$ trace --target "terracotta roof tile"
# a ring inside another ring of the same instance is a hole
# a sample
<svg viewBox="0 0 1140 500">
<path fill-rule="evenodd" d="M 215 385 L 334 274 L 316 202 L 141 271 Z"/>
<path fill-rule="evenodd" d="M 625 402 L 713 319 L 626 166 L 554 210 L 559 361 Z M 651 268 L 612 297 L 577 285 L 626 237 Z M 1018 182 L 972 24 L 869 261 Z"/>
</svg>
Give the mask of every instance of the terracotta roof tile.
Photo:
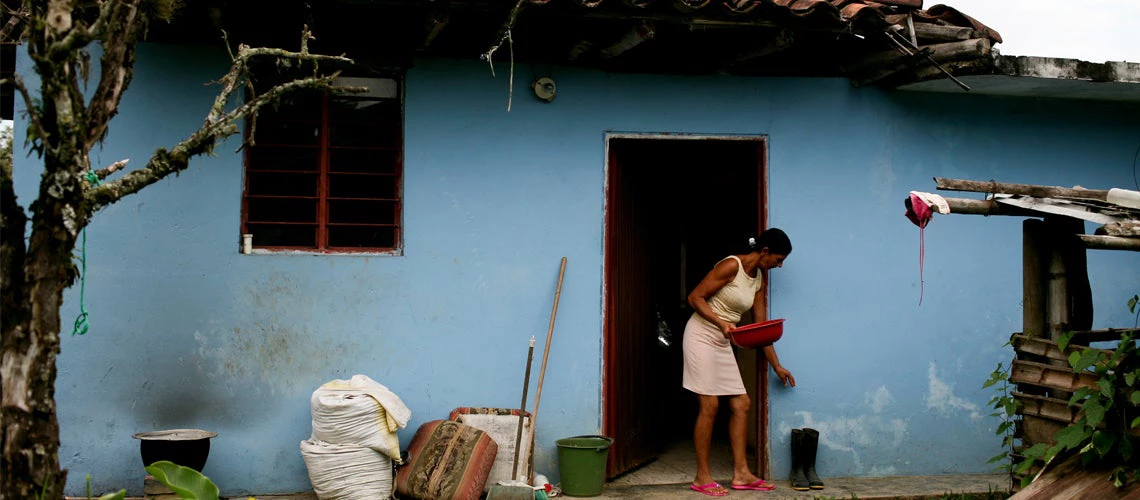
<svg viewBox="0 0 1140 500">
<path fill-rule="evenodd" d="M 983 33 L 989 38 L 998 43 L 1003 42 L 999 33 L 973 18 L 949 6 L 938 4 L 924 11 L 919 11 L 915 13 L 916 18 L 921 18 L 938 19 L 954 26 L 971 27 Z"/>
<path fill-rule="evenodd" d="M 616 4 L 635 9 L 644 9 L 667 4 L 680 11 L 690 13 L 716 9 L 738 18 L 764 15 L 763 12 L 771 12 L 773 8 L 784 9 L 788 14 L 815 22 L 836 25 L 871 22 L 898 24 L 904 22 L 909 13 L 917 23 L 935 23 L 975 29 L 994 42 L 1003 41 L 999 33 L 973 18 L 949 6 L 938 4 L 924 10 L 922 0 L 564 0 L 586 8 L 598 8 Z M 529 0 L 535 4 L 547 4 L 553 0 Z M 757 8 L 765 5 L 770 8 L 766 9 Z"/>
</svg>

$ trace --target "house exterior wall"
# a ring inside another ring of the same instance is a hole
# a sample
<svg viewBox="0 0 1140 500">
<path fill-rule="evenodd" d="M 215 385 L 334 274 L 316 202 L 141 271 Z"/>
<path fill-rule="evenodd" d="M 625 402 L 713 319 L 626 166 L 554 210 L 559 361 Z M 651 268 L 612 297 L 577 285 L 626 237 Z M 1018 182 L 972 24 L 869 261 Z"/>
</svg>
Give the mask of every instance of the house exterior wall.
<svg viewBox="0 0 1140 500">
<path fill-rule="evenodd" d="M 510 113 L 506 63 L 492 76 L 484 63 L 421 60 L 406 76 L 404 256 L 239 255 L 241 157 L 231 140 L 181 174 L 107 208 L 88 229 L 86 306 L 93 327 L 84 337 L 64 334 L 57 385 L 63 461 L 72 479 L 67 492 L 79 495 L 85 473 L 99 490 L 122 487 L 139 494 L 143 471 L 132 433 L 167 428 L 201 428 L 218 432 L 205 471 L 229 495 L 310 490 L 298 443 L 310 435 L 308 396 L 325 381 L 365 373 L 396 392 L 413 411 L 412 421 L 399 435 L 406 444 L 418 426 L 461 406 L 517 407 L 529 337 L 538 337 L 532 385 L 537 377 L 561 256 L 568 264 L 538 415 L 536 470 L 557 478 L 555 439 L 601 432 L 603 227 L 606 132 L 640 132 L 763 135 L 769 137 L 769 224 L 786 229 L 796 248 L 783 269 L 772 272 L 771 315 L 789 319 L 777 350 L 799 386 L 771 388 L 771 457 L 776 478 L 789 473 L 789 429 L 809 426 L 821 430 L 820 472 L 829 477 L 987 472 L 1000 444 L 981 383 L 1012 351 L 1002 345 L 1021 323 L 1020 218 L 938 217 L 925 231 L 925 299 L 919 307 L 918 230 L 903 217 L 902 200 L 909 190 L 933 191 L 933 176 L 1104 188 L 1133 186 L 1133 155 L 1140 133 L 1140 105 L 854 90 L 846 80 L 627 75 L 553 67 L 559 93 L 554 103 L 539 102 L 526 89 L 533 69 L 518 65 Z M 225 55 L 199 48 L 142 46 L 133 82 L 104 148 L 93 154 L 95 165 L 130 157 L 139 167 L 156 147 L 171 145 L 199 125 L 217 88 L 202 85 L 225 72 Z M 1089 257 L 1098 327 L 1133 325 L 1125 304 L 1140 282 L 1140 254 L 1091 251 Z M 35 196 L 36 161 L 16 154 L 18 195 L 25 204 Z M 67 325 L 79 310 L 78 287 L 68 290 L 61 320 Z M 19 70 L 34 81 L 25 56 Z"/>
</svg>

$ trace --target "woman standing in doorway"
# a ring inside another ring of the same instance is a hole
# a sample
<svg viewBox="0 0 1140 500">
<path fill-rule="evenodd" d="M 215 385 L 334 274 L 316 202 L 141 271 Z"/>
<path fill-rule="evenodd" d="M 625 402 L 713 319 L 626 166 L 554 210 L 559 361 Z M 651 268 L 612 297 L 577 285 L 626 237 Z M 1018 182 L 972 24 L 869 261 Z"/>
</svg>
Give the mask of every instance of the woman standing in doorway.
<svg viewBox="0 0 1140 500">
<path fill-rule="evenodd" d="M 745 389 L 732 347 L 729 331 L 736 327 L 744 312 L 751 310 L 754 322 L 766 319 L 766 304 L 763 293 L 767 278 L 765 271 L 781 267 L 792 248 L 789 238 L 781 229 L 772 228 L 749 240 L 746 253 L 729 256 L 717 263 L 688 296 L 688 302 L 695 311 L 685 326 L 683 343 L 684 361 L 683 388 L 698 394 L 699 412 L 694 428 L 694 437 L 697 471 L 691 489 L 712 496 L 725 496 L 729 490 L 712 479 L 709 462 L 712 432 L 721 397 L 727 397 L 730 407 L 729 434 L 734 464 L 734 470 L 730 488 L 742 490 L 770 490 L 776 487 L 751 473 L 747 460 L 746 449 L 747 415 L 752 402 Z M 765 357 L 785 386 L 794 387 L 796 379 L 780 363 L 773 346 L 763 347 Z"/>
</svg>

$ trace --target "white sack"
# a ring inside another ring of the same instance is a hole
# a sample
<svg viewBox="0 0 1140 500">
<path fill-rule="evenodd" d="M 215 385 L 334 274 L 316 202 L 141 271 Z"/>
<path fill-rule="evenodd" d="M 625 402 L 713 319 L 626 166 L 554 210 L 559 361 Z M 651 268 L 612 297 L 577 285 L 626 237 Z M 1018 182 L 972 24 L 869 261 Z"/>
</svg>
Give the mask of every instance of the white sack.
<svg viewBox="0 0 1140 500">
<path fill-rule="evenodd" d="M 348 444 L 367 447 L 384 454 L 400 464 L 400 446 L 396 431 L 406 426 L 411 413 L 399 398 L 385 387 L 364 375 L 354 375 L 351 380 L 334 380 L 321 386 L 311 395 L 312 439 L 334 444 Z"/>
<path fill-rule="evenodd" d="M 360 446 L 331 444 L 315 440 L 300 441 L 300 449 L 307 468 L 310 481 L 318 498 L 322 500 L 374 500 L 390 498 L 394 488 L 394 480 L 391 460 L 384 455 L 370 448 Z"/>
</svg>

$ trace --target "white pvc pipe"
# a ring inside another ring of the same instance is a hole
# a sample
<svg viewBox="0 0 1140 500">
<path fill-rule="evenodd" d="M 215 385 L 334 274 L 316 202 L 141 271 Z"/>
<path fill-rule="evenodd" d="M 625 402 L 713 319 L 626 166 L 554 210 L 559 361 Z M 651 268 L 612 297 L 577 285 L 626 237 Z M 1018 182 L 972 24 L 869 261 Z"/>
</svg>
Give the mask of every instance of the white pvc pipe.
<svg viewBox="0 0 1140 500">
<path fill-rule="evenodd" d="M 1136 191 L 1116 188 L 1112 188 L 1108 192 L 1106 200 L 1110 203 L 1132 208 L 1140 209 L 1140 191 Z"/>
</svg>

